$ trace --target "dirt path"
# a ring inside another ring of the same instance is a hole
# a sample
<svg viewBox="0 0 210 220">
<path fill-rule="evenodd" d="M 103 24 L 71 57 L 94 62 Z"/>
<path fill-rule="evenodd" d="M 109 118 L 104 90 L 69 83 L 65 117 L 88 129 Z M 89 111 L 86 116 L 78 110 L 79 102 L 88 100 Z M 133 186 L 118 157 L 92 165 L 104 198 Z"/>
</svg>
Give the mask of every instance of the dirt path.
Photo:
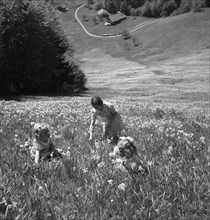
<svg viewBox="0 0 210 220">
<path fill-rule="evenodd" d="M 78 15 L 78 11 L 86 5 L 88 4 L 86 3 L 80 6 L 75 10 L 74 15 L 77 21 L 80 25 L 83 30 L 88 36 L 96 38 L 115 38 L 120 36 L 122 35 L 118 33 L 114 34 L 107 34 L 103 36 L 101 35 L 96 35 L 89 32 L 83 24 L 81 20 L 79 19 Z M 155 23 L 156 22 L 158 21 L 156 20 L 151 20 L 153 21 L 148 21 L 141 23 L 134 27 L 130 29 L 131 34 L 132 33 L 142 28 Z"/>
</svg>

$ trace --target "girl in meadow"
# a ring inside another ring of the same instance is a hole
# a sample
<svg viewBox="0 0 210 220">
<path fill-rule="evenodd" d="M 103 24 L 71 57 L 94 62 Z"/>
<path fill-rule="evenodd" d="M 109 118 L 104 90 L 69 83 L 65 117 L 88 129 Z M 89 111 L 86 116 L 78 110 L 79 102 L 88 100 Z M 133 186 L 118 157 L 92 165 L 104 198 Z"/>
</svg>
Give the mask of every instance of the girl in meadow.
<svg viewBox="0 0 210 220">
<path fill-rule="evenodd" d="M 121 115 L 119 113 L 111 103 L 104 101 L 99 97 L 92 97 L 91 100 L 91 104 L 93 108 L 91 112 L 90 134 L 89 141 L 92 141 L 93 132 L 97 116 L 101 117 L 102 118 L 103 130 L 103 138 L 108 139 L 112 142 L 110 143 L 115 143 L 118 141 L 121 130 L 122 132 L 123 127 L 123 123 L 121 117 Z"/>
</svg>

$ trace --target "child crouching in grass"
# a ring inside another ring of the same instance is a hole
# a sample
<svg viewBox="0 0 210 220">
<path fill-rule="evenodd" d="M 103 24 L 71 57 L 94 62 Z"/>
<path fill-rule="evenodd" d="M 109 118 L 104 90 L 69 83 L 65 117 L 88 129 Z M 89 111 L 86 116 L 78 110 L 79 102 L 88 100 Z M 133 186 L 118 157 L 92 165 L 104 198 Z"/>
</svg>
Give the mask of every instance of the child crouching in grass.
<svg viewBox="0 0 210 220">
<path fill-rule="evenodd" d="M 50 137 L 50 133 L 49 126 L 46 124 L 40 123 L 36 123 L 34 126 L 34 138 L 32 144 L 32 151 L 34 151 L 35 155 L 35 163 L 38 164 L 41 159 L 48 160 L 52 159 L 51 158 L 51 157 L 56 158 L 62 158 L 62 155 L 56 150 L 54 145 Z"/>
<path fill-rule="evenodd" d="M 92 97 L 91 100 L 91 104 L 93 108 L 91 112 L 90 134 L 89 141 L 92 141 L 93 136 L 93 132 L 97 116 L 101 117 L 102 118 L 103 130 L 103 137 L 104 139 L 108 139 L 109 142 L 115 144 L 118 142 L 119 136 L 121 132 L 123 129 L 123 124 L 121 116 L 115 107 L 110 103 L 106 101 L 104 101 L 99 97 Z"/>
<path fill-rule="evenodd" d="M 137 151 L 136 147 L 133 142 L 133 138 L 129 137 L 120 137 L 120 141 L 118 143 L 116 147 L 115 145 L 114 151 L 111 153 L 110 154 L 111 157 L 115 157 L 120 156 L 122 159 L 122 164 L 125 169 L 134 177 L 135 176 L 147 176 L 149 173 L 149 171 L 146 165 L 142 162 L 140 157 Z"/>
</svg>

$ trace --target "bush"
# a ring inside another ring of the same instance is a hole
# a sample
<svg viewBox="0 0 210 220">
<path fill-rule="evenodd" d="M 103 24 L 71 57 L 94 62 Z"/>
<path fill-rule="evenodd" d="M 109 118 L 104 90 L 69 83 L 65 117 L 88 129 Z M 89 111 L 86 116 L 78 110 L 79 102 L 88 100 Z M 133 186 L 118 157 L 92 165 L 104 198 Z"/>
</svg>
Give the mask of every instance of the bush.
<svg viewBox="0 0 210 220">
<path fill-rule="evenodd" d="M 190 1 L 188 0 L 181 0 L 180 6 L 178 10 L 179 14 L 181 14 L 189 12 L 191 9 L 192 4 L 191 0 Z"/>
<path fill-rule="evenodd" d="M 94 4 L 94 0 L 89 0 L 87 1 L 88 5 L 90 5 Z"/>
<path fill-rule="evenodd" d="M 193 0 L 192 3 L 192 11 L 195 12 L 199 12 L 203 11 L 203 8 L 206 7 L 206 4 L 204 0 Z"/>
<path fill-rule="evenodd" d="M 141 8 L 137 8 L 136 10 L 135 8 L 135 16 L 141 16 Z"/>
<path fill-rule="evenodd" d="M 11 2 L 9 1 L 3 5 L 0 34 L 0 47 L 2 48 L 0 56 L 0 72 L 1 76 L 0 89 L 0 94 L 9 94 L 13 93 L 20 94 L 45 93 L 50 92 L 56 92 L 60 91 L 64 82 L 73 85 L 75 84 L 75 72 L 74 74 L 75 64 L 73 58 L 74 49 L 72 45 L 69 45 L 66 37 L 61 29 L 57 19 L 55 16 L 54 9 L 51 5 L 44 1 L 21 1 L 15 0 Z M 83 73 L 83 86 L 85 83 L 85 76 Z M 67 52 L 69 56 L 67 60 Z"/>
<path fill-rule="evenodd" d="M 123 40 L 127 40 L 131 38 L 131 33 L 130 35 L 129 31 L 125 30 L 123 31 L 122 32 L 122 38 Z"/>
<path fill-rule="evenodd" d="M 100 11 L 98 10 L 103 9 L 103 3 L 99 2 L 100 3 L 95 3 L 93 9 L 96 11 Z"/>
<path fill-rule="evenodd" d="M 162 16 L 169 16 L 173 11 L 177 9 L 176 4 L 172 1 L 168 1 L 170 2 L 166 2 L 163 6 L 162 11 Z"/>
<path fill-rule="evenodd" d="M 160 12 L 157 10 L 157 5 L 156 1 L 151 2 L 151 5 L 150 5 L 152 17 L 159 17 L 160 16 Z"/>
<path fill-rule="evenodd" d="M 135 14 L 135 10 L 136 9 L 132 8 L 130 10 L 130 15 L 133 16 L 137 16 Z"/>
<path fill-rule="evenodd" d="M 129 8 L 129 7 L 126 1 L 125 1 L 121 2 L 121 3 L 119 7 L 120 12 L 122 12 L 124 14 L 128 15 L 130 13 Z"/>
<path fill-rule="evenodd" d="M 134 46 L 136 47 L 140 45 L 139 39 L 137 37 L 133 36 L 132 39 Z"/>
<path fill-rule="evenodd" d="M 120 7 L 120 11 L 121 11 L 126 14 L 126 13 L 135 16 L 141 15 L 147 17 L 159 17 L 163 16 L 165 17 L 171 15 L 176 15 L 185 13 L 191 11 L 196 12 L 203 11 L 204 6 L 205 7 L 209 7 L 209 1 L 205 0 L 146 0 L 138 3 L 140 7 L 141 8 L 136 8 L 132 6 L 133 3 L 137 4 L 136 1 L 132 1 L 132 5 L 127 2 L 122 2 Z M 134 11 L 137 10 L 136 12 Z"/>
<path fill-rule="evenodd" d="M 190 11 L 197 12 L 202 11 L 205 6 L 206 8 L 206 4 L 205 0 L 181 0 L 179 7 L 177 10 L 178 14 L 181 14 L 186 13 Z"/>
<path fill-rule="evenodd" d="M 109 13 L 113 14 L 117 13 L 119 6 L 115 4 L 114 3 L 114 2 L 107 0 L 109 1 L 105 1 L 104 3 L 104 7 Z"/>
<path fill-rule="evenodd" d="M 206 7 L 210 7 L 210 1 L 209 0 L 205 0 L 205 5 Z"/>
<path fill-rule="evenodd" d="M 88 15 L 82 15 L 83 22 L 84 21 L 88 21 L 90 19 L 86 16 Z"/>
<path fill-rule="evenodd" d="M 139 8 L 136 9 L 132 8 L 130 10 L 130 15 L 135 17 L 136 16 L 140 16 L 141 14 L 141 9 Z"/>
<path fill-rule="evenodd" d="M 142 8 L 142 16 L 148 17 L 152 17 L 151 7 L 151 3 L 148 1 L 146 1 L 146 2 Z"/>
<path fill-rule="evenodd" d="M 96 26 L 98 23 L 98 21 L 97 16 L 93 16 L 92 19 L 93 22 Z"/>
</svg>

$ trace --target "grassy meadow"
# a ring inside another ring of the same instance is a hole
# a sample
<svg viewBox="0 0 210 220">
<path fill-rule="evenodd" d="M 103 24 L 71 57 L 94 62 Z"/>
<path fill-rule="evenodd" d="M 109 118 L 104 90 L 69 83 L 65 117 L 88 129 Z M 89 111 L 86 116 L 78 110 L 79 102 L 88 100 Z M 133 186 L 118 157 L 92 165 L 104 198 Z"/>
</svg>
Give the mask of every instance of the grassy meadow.
<svg viewBox="0 0 210 220">
<path fill-rule="evenodd" d="M 87 77 L 88 94 L 83 97 L 20 97 L 20 101 L 0 99 L 0 219 L 15 220 L 208 220 L 210 215 L 210 128 L 209 97 L 209 32 L 209 8 L 200 13 L 191 13 L 160 19 L 154 25 L 132 32 L 132 36 L 137 38 L 141 44 L 135 47 L 131 39 L 125 41 L 119 37 L 115 39 L 98 39 L 87 36 L 74 17 L 75 8 L 84 1 L 54 1 L 58 4 L 65 3 L 69 10 L 67 13 L 58 12 L 63 27 L 69 41 L 75 46 L 76 54 Z M 119 160 L 109 156 L 114 147 L 102 139 L 102 130 L 101 121 L 97 121 L 92 143 L 88 142 L 89 135 L 90 113 L 90 95 L 98 95 L 114 104 L 121 114 L 125 125 L 124 134 L 132 137 L 142 160 L 149 170 L 149 175 L 145 177 L 139 176 L 132 176 L 123 169 Z M 36 165 L 28 150 L 30 146 L 33 131 L 32 122 L 44 122 L 49 124 L 52 139 L 56 147 L 62 150 L 63 158 L 59 160 L 54 160 Z M 84 15 L 89 15 L 89 20 L 83 23 L 91 33 L 98 34 L 121 31 L 125 28 L 130 31 L 135 26 L 148 19 L 140 18 L 134 19 L 130 17 L 115 27 L 105 27 L 102 22 L 97 25 L 92 24 L 92 11 L 84 7 L 79 13 L 80 19 Z"/>
<path fill-rule="evenodd" d="M 125 124 L 124 134 L 133 137 L 142 161 L 149 167 L 149 173 L 148 177 L 136 176 L 130 176 L 120 165 L 119 161 L 110 157 L 113 147 L 101 139 L 101 132 L 100 119 L 96 126 L 93 144 L 88 142 L 88 135 L 90 119 L 90 97 L 77 97 L 67 98 L 27 99 L 21 102 L 15 101 L 0 101 L 0 121 L 1 125 L 0 134 L 0 182 L 1 196 L 0 200 L 8 204 L 7 217 L 0 207 L 0 219 L 30 220 L 35 219 L 65 220 L 76 219 L 98 220 L 119 219 L 125 220 L 150 219 L 181 219 L 185 220 L 200 219 L 207 219 L 210 215 L 210 157 L 209 116 L 207 112 L 195 107 L 176 109 L 171 107 L 157 106 L 145 102 L 131 103 L 111 100 L 121 113 Z M 62 160 L 53 160 L 49 162 L 41 162 L 39 166 L 34 165 L 34 161 L 27 150 L 32 134 L 31 122 L 44 122 L 50 124 L 52 139 L 56 146 L 62 150 L 64 156 Z"/>
</svg>

